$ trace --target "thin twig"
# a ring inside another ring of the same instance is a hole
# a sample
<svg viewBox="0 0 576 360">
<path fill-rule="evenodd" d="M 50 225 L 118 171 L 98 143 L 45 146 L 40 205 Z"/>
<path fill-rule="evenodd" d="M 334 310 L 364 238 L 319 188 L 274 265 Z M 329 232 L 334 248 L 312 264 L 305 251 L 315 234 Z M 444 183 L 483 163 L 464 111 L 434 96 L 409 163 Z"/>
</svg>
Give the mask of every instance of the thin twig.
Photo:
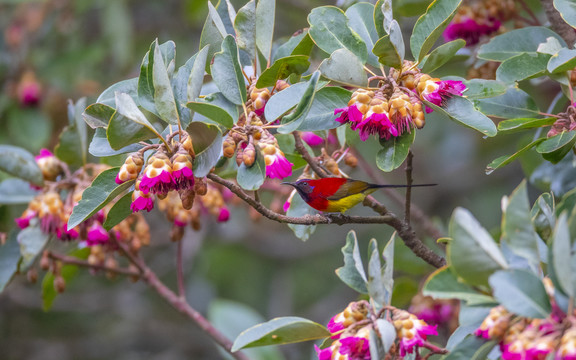
<svg viewBox="0 0 576 360">
<path fill-rule="evenodd" d="M 408 155 L 406 161 L 406 166 L 405 170 L 406 174 L 406 181 L 407 189 L 406 187 L 405 209 L 405 213 L 404 222 L 409 225 L 410 225 L 411 201 L 411 186 L 413 182 L 412 173 L 412 166 L 413 154 L 411 150 L 409 150 Z"/>
<path fill-rule="evenodd" d="M 177 265 L 176 263 L 177 269 L 177 276 L 178 290 L 179 296 L 185 300 L 186 294 L 184 283 L 183 259 L 183 241 L 181 238 L 177 243 L 177 251 L 176 255 Z"/>
<path fill-rule="evenodd" d="M 108 272 L 112 272 L 117 274 L 129 276 L 139 276 L 141 273 L 129 269 L 118 267 L 110 267 L 103 264 L 92 264 L 88 262 L 75 257 L 49 252 L 47 254 L 49 258 L 60 261 L 65 264 L 76 265 L 76 266 L 90 268 L 96 270 L 100 270 Z"/>
<path fill-rule="evenodd" d="M 315 173 L 319 176 L 323 178 L 325 177 L 329 177 L 329 173 L 320 167 L 317 161 L 315 161 L 306 149 L 304 145 L 299 131 L 294 131 L 293 136 L 295 140 L 295 145 L 296 151 L 298 151 L 310 166 Z"/>
</svg>

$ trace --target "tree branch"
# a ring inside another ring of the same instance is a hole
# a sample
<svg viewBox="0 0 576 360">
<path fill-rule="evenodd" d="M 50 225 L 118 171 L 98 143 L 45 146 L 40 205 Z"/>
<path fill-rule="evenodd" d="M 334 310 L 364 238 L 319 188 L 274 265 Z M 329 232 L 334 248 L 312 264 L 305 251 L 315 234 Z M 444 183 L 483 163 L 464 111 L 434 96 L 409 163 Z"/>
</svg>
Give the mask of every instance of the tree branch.
<svg viewBox="0 0 576 360">
<path fill-rule="evenodd" d="M 301 138 L 299 131 L 294 131 L 293 136 L 295 140 L 295 148 L 302 156 L 310 166 L 315 173 L 322 178 L 331 176 L 321 167 L 319 165 L 306 149 Z"/>
<path fill-rule="evenodd" d="M 103 264 L 92 264 L 88 262 L 75 257 L 64 255 L 59 254 L 49 251 L 47 253 L 48 257 L 54 260 L 60 261 L 64 264 L 77 265 L 75 266 L 90 268 L 92 269 L 105 271 L 128 276 L 139 276 L 141 273 L 129 269 L 118 267 L 110 267 Z"/>
<path fill-rule="evenodd" d="M 411 209 L 410 211 L 411 203 L 411 186 L 413 182 L 412 175 L 412 166 L 413 154 L 409 149 L 408 155 L 406 161 L 406 166 L 405 170 L 406 174 L 406 184 L 408 187 L 406 188 L 405 215 L 404 222 L 410 226 L 410 217 Z"/>
<path fill-rule="evenodd" d="M 542 0 L 541 2 L 545 11 L 547 17 L 553 30 L 559 34 L 563 38 L 567 44 L 570 49 L 576 41 L 576 33 L 574 28 L 565 22 L 560 13 L 556 9 L 553 4 L 553 0 Z"/>
<path fill-rule="evenodd" d="M 177 241 L 177 251 L 176 255 L 177 269 L 176 267 L 177 273 L 178 293 L 180 298 L 185 299 L 186 292 L 185 289 L 184 282 L 183 259 L 183 240 L 181 239 Z"/>
</svg>

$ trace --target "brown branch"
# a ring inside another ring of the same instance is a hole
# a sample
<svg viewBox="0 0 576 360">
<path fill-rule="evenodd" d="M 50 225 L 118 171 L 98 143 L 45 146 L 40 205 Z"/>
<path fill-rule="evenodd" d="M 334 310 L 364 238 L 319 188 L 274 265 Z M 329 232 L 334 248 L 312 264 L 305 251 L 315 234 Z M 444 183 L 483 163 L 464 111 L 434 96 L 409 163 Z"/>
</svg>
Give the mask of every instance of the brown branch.
<svg viewBox="0 0 576 360">
<path fill-rule="evenodd" d="M 406 161 L 406 166 L 405 170 L 406 174 L 406 185 L 408 186 L 406 189 L 405 214 L 404 222 L 409 225 L 410 224 L 411 190 L 411 186 L 413 182 L 412 175 L 412 166 L 413 154 L 409 149 L 408 155 Z"/>
<path fill-rule="evenodd" d="M 541 2 L 544 9 L 547 17 L 553 30 L 557 33 L 564 39 L 570 49 L 576 41 L 576 33 L 574 28 L 565 22 L 561 15 L 554 6 L 553 0 L 542 0 Z"/>
<path fill-rule="evenodd" d="M 96 270 L 100 270 L 108 272 L 112 272 L 117 274 L 129 276 L 140 276 L 139 272 L 134 271 L 129 269 L 118 267 L 110 267 L 103 264 L 92 264 L 88 262 L 75 257 L 64 255 L 59 254 L 49 251 L 47 253 L 48 257 L 54 260 L 60 261 L 64 264 L 75 265 L 80 267 L 84 267 L 89 268 Z"/>
<path fill-rule="evenodd" d="M 301 138 L 299 131 L 294 131 L 293 136 L 295 140 L 295 148 L 302 156 L 310 166 L 317 175 L 322 178 L 331 176 L 321 167 L 319 165 L 306 149 Z"/>
<path fill-rule="evenodd" d="M 177 268 L 177 273 L 178 293 L 180 297 L 180 298 L 185 299 L 186 292 L 185 291 L 184 281 L 183 260 L 183 241 L 181 238 L 177 243 L 177 252 L 176 256 Z"/>
<path fill-rule="evenodd" d="M 189 305 L 185 298 L 179 296 L 165 285 L 140 257 L 134 254 L 121 242 L 113 236 L 111 238 L 116 244 L 124 255 L 140 270 L 140 274 L 143 280 L 152 288 L 175 309 L 185 315 L 193 321 L 218 344 L 221 346 L 237 360 L 250 360 L 243 352 L 231 352 L 233 343 L 218 330 L 205 318 L 197 311 Z"/>
<path fill-rule="evenodd" d="M 277 213 L 267 208 L 261 203 L 251 197 L 238 185 L 230 181 L 223 179 L 215 174 L 211 173 L 206 176 L 211 180 L 227 188 L 265 217 L 278 222 L 305 225 L 330 224 L 336 224 L 340 225 L 347 224 L 386 224 L 394 228 L 407 246 L 418 256 L 433 266 L 440 267 L 445 265 L 445 259 L 435 253 L 425 245 L 416 236 L 411 227 L 400 220 L 392 213 L 384 212 L 384 216 L 370 217 L 347 216 L 339 214 L 311 215 L 300 217 L 291 217 Z M 377 202 L 371 200 L 367 197 L 363 203 L 376 209 L 381 213 L 383 206 Z"/>
</svg>

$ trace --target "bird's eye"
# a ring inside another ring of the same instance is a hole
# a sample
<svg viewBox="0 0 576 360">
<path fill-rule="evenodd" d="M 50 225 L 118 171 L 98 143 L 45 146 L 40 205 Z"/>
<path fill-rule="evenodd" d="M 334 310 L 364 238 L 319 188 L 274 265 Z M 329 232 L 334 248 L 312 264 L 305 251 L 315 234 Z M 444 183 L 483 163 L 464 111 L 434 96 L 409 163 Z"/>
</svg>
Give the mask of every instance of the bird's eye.
<svg viewBox="0 0 576 360">
<path fill-rule="evenodd" d="M 308 186 L 308 182 L 304 181 L 306 182 L 302 182 L 302 185 L 307 186 Z"/>
</svg>

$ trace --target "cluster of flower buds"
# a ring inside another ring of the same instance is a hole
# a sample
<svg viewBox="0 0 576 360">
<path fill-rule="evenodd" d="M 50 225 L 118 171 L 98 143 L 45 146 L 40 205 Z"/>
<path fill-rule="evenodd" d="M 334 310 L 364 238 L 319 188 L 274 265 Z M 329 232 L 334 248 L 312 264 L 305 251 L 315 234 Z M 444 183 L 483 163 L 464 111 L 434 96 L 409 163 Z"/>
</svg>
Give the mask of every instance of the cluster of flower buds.
<svg viewBox="0 0 576 360">
<path fill-rule="evenodd" d="M 516 13 L 515 0 L 483 0 L 477 1 L 461 6 L 451 22 L 445 30 L 443 36 L 446 42 L 452 41 L 458 39 L 464 39 L 466 42 L 466 46 L 470 46 L 478 44 L 483 37 L 489 36 L 494 34 L 501 30 L 502 23 L 511 19 Z"/>
<path fill-rule="evenodd" d="M 554 289 L 550 279 L 545 278 L 544 283 L 552 305 L 552 312 L 546 319 L 534 319 L 514 315 L 502 306 L 493 307 L 489 313 L 475 333 L 476 336 L 486 339 L 494 340 L 499 342 L 502 360 L 514 360 L 518 359 L 529 360 L 554 359 L 559 360 L 576 359 L 576 318 L 573 314 L 568 316 L 559 308 L 554 299 Z"/>
<path fill-rule="evenodd" d="M 428 324 L 447 328 L 451 334 L 456 329 L 458 325 L 459 302 L 455 300 L 439 299 L 434 299 L 429 296 L 425 296 L 420 293 L 413 297 L 409 311 Z"/>
<path fill-rule="evenodd" d="M 376 135 L 381 139 L 388 140 L 393 137 L 397 137 L 416 128 L 421 129 L 425 124 L 425 115 L 423 109 L 423 101 L 427 101 L 441 107 L 448 98 L 454 95 L 460 96 L 465 89 L 464 85 L 461 81 L 441 80 L 419 72 L 412 62 L 406 60 L 400 73 L 395 69 L 391 69 L 389 76 L 381 79 L 382 86 L 376 90 L 357 89 L 352 95 L 347 107 L 334 110 L 334 115 L 341 115 L 335 120 L 343 124 L 350 123 L 351 129 L 358 131 L 362 141 L 366 141 L 370 135 Z M 426 108 L 426 112 L 432 112 L 431 108 Z"/>
<path fill-rule="evenodd" d="M 565 112 L 557 114 L 558 118 L 551 127 L 547 134 L 547 137 L 551 137 L 559 134 L 563 132 L 568 131 L 576 130 L 576 103 L 574 103 L 569 106 Z"/>
<path fill-rule="evenodd" d="M 315 347 L 319 360 L 328 360 L 371 359 L 370 348 L 370 332 L 374 327 L 372 322 L 377 318 L 368 302 L 363 301 L 349 303 L 345 310 L 333 317 L 329 322 L 327 327 L 331 334 L 332 342 L 329 347 L 321 349 L 317 346 Z M 435 347 L 427 342 L 427 335 L 437 335 L 436 326 L 429 325 L 409 312 L 391 307 L 390 319 L 396 330 L 398 344 L 390 348 L 390 352 L 398 355 L 402 358 L 407 355 L 418 351 L 418 347 L 426 347 L 432 350 L 444 350 Z"/>
<path fill-rule="evenodd" d="M 204 213 L 208 213 L 215 217 L 218 222 L 225 222 L 229 220 L 230 212 L 225 203 L 224 197 L 221 192 L 220 188 L 211 183 L 206 183 L 202 178 L 197 178 L 195 184 L 192 194 L 194 194 L 196 202 L 193 199 L 191 208 L 187 209 L 184 204 L 175 192 L 170 192 L 167 197 L 159 201 L 158 206 L 160 211 L 164 212 L 169 220 L 173 223 L 175 227 L 183 228 L 189 225 L 195 230 L 199 230 L 201 226 L 200 218 Z M 174 239 L 179 241 L 179 236 Z M 182 235 L 182 232 L 177 233 Z"/>
<path fill-rule="evenodd" d="M 175 142 L 172 148 L 168 149 L 163 145 L 156 147 L 154 153 L 149 157 L 145 167 L 144 165 L 143 150 L 129 155 L 120 169 L 116 179 L 117 184 L 121 184 L 127 181 L 136 180 L 132 200 L 131 208 L 133 212 L 144 210 L 151 211 L 154 206 L 154 198 L 164 199 L 171 191 L 177 191 L 185 208 L 189 209 L 193 206 L 195 180 L 193 172 L 193 164 L 195 156 L 190 135 L 184 133 L 179 141 L 171 140 Z"/>
</svg>

